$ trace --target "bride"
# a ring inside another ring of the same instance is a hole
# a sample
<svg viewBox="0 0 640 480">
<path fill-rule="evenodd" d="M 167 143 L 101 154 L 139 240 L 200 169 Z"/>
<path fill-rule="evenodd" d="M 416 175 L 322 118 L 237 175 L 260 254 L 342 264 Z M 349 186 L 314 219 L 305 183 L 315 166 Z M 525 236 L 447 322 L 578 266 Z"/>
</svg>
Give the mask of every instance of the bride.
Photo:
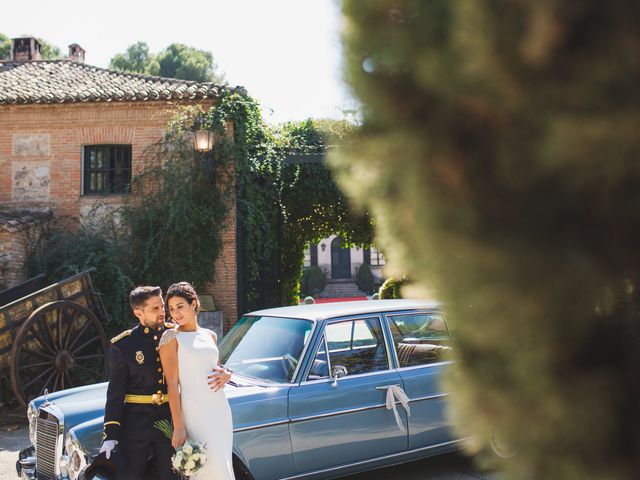
<svg viewBox="0 0 640 480">
<path fill-rule="evenodd" d="M 230 378 L 230 373 L 219 366 L 218 358 L 217 337 L 215 333 L 197 325 L 198 297 L 193 287 L 187 281 L 170 285 L 166 295 L 166 301 L 171 317 L 176 324 L 176 328 L 165 331 L 159 343 L 159 352 L 167 384 L 170 408 L 174 427 L 172 442 L 174 448 L 183 445 L 187 438 L 205 444 L 207 448 L 207 461 L 192 479 L 213 480 L 234 480 L 232 460 L 233 429 L 231 411 L 222 387 Z M 213 382 L 207 382 L 213 369 Z"/>
</svg>

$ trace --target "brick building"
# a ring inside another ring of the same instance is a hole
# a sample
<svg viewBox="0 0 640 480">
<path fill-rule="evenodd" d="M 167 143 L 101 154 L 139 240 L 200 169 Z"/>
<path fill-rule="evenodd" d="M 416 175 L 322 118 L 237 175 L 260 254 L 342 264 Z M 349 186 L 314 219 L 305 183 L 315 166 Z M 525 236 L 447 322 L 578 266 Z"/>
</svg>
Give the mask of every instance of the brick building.
<svg viewBox="0 0 640 480">
<path fill-rule="evenodd" d="M 98 204 L 117 206 L 123 202 L 125 191 L 132 177 L 143 170 L 145 149 L 163 137 L 166 123 L 177 106 L 199 104 L 207 107 L 214 104 L 226 87 L 212 84 L 117 72 L 84 64 L 84 50 L 77 44 L 70 45 L 68 60 L 40 60 L 40 44 L 34 38 L 14 39 L 11 60 L 0 63 L 0 212 L 0 260 L 0 281 L 9 286 L 22 281 L 22 266 L 29 229 L 49 212 L 57 217 L 68 216 L 81 220 Z M 238 314 L 235 204 L 233 205 L 227 228 L 223 233 L 223 249 L 216 266 L 217 273 L 210 288 L 219 309 L 223 310 L 226 327 L 235 322 Z"/>
</svg>

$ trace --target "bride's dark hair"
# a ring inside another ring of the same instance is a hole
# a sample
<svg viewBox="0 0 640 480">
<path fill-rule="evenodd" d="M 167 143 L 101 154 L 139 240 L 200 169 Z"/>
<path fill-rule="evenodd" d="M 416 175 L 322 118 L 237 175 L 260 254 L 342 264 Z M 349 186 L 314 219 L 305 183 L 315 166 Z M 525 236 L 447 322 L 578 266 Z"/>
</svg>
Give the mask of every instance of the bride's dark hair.
<svg viewBox="0 0 640 480">
<path fill-rule="evenodd" d="M 179 297 L 184 299 L 191 304 L 194 299 L 196 302 L 196 311 L 199 311 L 200 307 L 200 302 L 196 292 L 194 288 L 190 283 L 186 282 L 180 282 L 173 284 L 168 288 L 164 302 L 168 304 L 169 299 L 175 297 Z"/>
</svg>

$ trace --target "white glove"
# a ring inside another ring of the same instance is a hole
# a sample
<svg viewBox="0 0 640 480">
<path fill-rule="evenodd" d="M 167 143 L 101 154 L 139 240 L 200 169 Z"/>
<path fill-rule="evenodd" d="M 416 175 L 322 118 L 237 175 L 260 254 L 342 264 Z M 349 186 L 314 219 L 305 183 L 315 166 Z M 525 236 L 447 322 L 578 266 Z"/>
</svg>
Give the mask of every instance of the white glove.
<svg viewBox="0 0 640 480">
<path fill-rule="evenodd" d="M 106 459 L 110 459 L 111 453 L 112 451 L 118 443 L 118 441 L 112 440 L 108 440 L 104 442 L 103 443 L 99 453 L 103 453 L 104 451 Z"/>
</svg>

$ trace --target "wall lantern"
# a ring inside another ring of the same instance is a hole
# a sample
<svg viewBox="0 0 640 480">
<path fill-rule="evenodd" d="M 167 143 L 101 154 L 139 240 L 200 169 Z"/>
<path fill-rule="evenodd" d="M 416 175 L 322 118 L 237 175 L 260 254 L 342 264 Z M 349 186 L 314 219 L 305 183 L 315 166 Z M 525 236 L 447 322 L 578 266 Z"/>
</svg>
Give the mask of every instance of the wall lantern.
<svg viewBox="0 0 640 480">
<path fill-rule="evenodd" d="M 195 119 L 193 126 L 194 136 L 194 148 L 196 152 L 205 153 L 210 151 L 213 149 L 214 137 L 214 132 L 204 126 L 204 118 L 200 117 Z"/>
<path fill-rule="evenodd" d="M 323 243 L 320 245 L 323 252 L 326 250 L 326 245 L 327 244 Z"/>
<path fill-rule="evenodd" d="M 199 128 L 194 131 L 194 149 L 198 152 L 205 153 L 211 151 L 213 147 L 214 139 L 214 132 L 203 128 Z"/>
</svg>

